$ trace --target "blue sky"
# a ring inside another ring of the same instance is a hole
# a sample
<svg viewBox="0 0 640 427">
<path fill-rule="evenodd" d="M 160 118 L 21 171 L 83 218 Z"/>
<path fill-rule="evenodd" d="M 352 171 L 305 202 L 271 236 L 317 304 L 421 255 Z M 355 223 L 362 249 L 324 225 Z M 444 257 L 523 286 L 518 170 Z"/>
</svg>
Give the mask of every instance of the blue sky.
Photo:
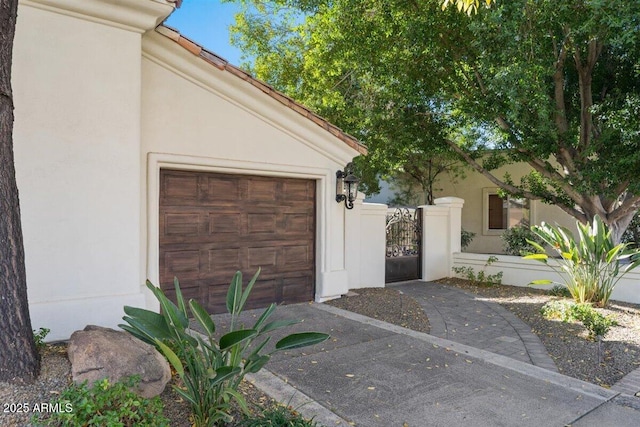
<svg viewBox="0 0 640 427">
<path fill-rule="evenodd" d="M 184 0 L 181 6 L 167 20 L 165 24 L 178 30 L 183 35 L 211 51 L 219 55 L 235 65 L 240 65 L 241 52 L 236 48 L 230 46 L 228 28 L 234 21 L 234 15 L 240 7 L 234 3 L 222 3 L 218 0 Z"/>
</svg>

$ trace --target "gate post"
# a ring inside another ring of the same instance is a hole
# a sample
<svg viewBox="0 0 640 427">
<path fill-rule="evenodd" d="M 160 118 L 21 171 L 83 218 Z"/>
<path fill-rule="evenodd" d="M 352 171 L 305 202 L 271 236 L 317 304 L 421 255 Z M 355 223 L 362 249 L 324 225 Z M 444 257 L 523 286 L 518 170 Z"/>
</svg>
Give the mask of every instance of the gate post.
<svg viewBox="0 0 640 427">
<path fill-rule="evenodd" d="M 420 207 L 422 210 L 422 272 L 422 281 L 428 281 L 448 277 L 449 273 L 448 269 L 449 263 L 449 208 L 444 206 L 426 205 Z"/>
<path fill-rule="evenodd" d="M 354 204 L 354 208 L 345 213 L 345 266 L 348 276 L 348 289 L 356 289 L 366 287 L 384 287 L 385 224 L 387 204 L 363 203 L 365 195 L 358 192 L 358 197 Z"/>
<path fill-rule="evenodd" d="M 453 197 L 442 197 L 434 200 L 435 206 L 443 206 L 449 208 L 449 231 L 450 235 L 449 239 L 450 245 L 450 254 L 461 252 L 461 232 L 462 228 L 461 219 L 461 214 L 464 203 L 464 199 Z"/>
<path fill-rule="evenodd" d="M 429 281 L 451 276 L 451 269 L 453 265 L 453 253 L 461 251 L 461 211 L 465 200 L 454 197 L 443 197 L 435 200 L 436 205 L 423 206 L 423 223 L 422 246 L 423 253 L 422 268 L 422 281 Z"/>
</svg>

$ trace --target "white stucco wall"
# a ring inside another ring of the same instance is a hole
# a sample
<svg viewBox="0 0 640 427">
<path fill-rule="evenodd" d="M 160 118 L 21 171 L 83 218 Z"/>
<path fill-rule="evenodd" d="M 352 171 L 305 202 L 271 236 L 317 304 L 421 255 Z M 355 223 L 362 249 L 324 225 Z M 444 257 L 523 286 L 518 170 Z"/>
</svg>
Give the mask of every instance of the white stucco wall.
<svg viewBox="0 0 640 427">
<path fill-rule="evenodd" d="M 534 280 L 550 280 L 558 284 L 564 284 L 565 278 L 549 266 L 534 260 L 526 260 L 521 257 L 502 255 L 497 256 L 498 260 L 487 266 L 488 255 L 471 253 L 457 253 L 453 254 L 454 267 L 472 267 L 476 273 L 484 270 L 486 274 L 493 275 L 502 272 L 502 283 L 506 285 L 526 287 Z M 640 305 L 640 272 L 633 270 L 621 278 L 617 283 L 612 294 L 611 299 Z M 536 285 L 535 288 L 550 290 L 552 286 Z M 557 263 L 554 259 L 548 261 L 555 266 L 556 270 L 560 270 Z"/>
<path fill-rule="evenodd" d="M 385 261 L 386 239 L 386 217 L 388 209 L 387 204 L 369 203 L 362 203 L 365 198 L 365 193 L 358 193 L 358 200 L 355 201 L 353 209 L 346 212 L 345 220 L 346 232 L 345 246 L 347 255 L 347 267 L 349 279 L 349 289 L 355 289 L 385 286 Z"/>
<path fill-rule="evenodd" d="M 454 180 L 445 175 L 438 181 L 436 197 L 454 196 L 465 200 L 462 212 L 462 228 L 476 234 L 473 240 L 465 252 L 476 253 L 490 253 L 499 254 L 504 253 L 502 240 L 499 233 L 494 231 L 486 232 L 483 225 L 483 189 L 494 189 L 498 187 L 481 174 L 467 168 L 465 178 Z M 575 231 L 575 220 L 556 206 L 545 204 L 539 201 L 532 201 L 531 206 L 531 223 L 538 224 L 543 221 L 553 224 L 557 223 Z M 524 163 L 505 166 L 496 170 L 495 175 L 501 179 L 507 172 L 515 182 L 520 182 L 521 177 L 530 171 L 530 167 Z"/>
<path fill-rule="evenodd" d="M 13 82 L 15 109 L 14 148 L 23 226 L 29 302 L 33 328 L 46 327 L 51 329 L 49 340 L 65 339 L 75 330 L 90 324 L 116 326 L 122 318 L 124 304 L 139 305 L 144 302 L 139 273 L 141 250 L 137 237 L 140 233 L 140 77 L 141 33 L 132 27 L 136 20 L 129 21 L 124 0 L 114 12 L 128 24 L 110 22 L 114 5 L 101 1 L 92 2 L 93 9 L 100 17 L 81 15 L 82 3 L 72 12 L 55 9 L 57 1 L 20 1 L 13 58 Z M 149 1 L 153 8 L 160 7 L 168 13 L 172 7 Z"/>
<path fill-rule="evenodd" d="M 157 308 L 157 304 L 143 285 L 147 278 L 158 282 L 158 219 L 159 171 L 161 167 L 312 179 L 317 182 L 316 298 L 320 300 L 338 296 L 349 291 L 348 256 L 345 250 L 345 208 L 335 202 L 335 174 L 358 153 L 326 130 L 229 72 L 220 71 L 154 30 L 155 26 L 172 11 L 173 5 L 163 0 L 87 0 L 82 2 L 65 0 L 21 0 L 14 51 L 13 84 L 16 109 L 14 136 L 17 176 L 21 203 L 29 299 L 33 328 L 51 328 L 50 340 L 64 339 L 87 324 L 115 327 L 121 320 L 124 305 Z"/>
<path fill-rule="evenodd" d="M 145 218 L 149 218 L 144 238 L 149 248 L 146 269 L 148 277 L 155 282 L 158 278 L 157 186 L 154 182 L 161 167 L 314 179 L 317 183 L 316 298 L 320 300 L 337 296 L 347 292 L 349 284 L 345 265 L 344 231 L 345 212 L 344 205 L 335 203 L 335 173 L 353 158 L 355 151 L 314 123 L 268 96 L 258 89 L 228 72 L 219 70 L 159 34 L 146 34 L 143 43 L 144 57 L 142 67 L 142 140 L 140 160 L 140 168 L 146 171 L 149 185 L 142 189 L 147 201 Z"/>
</svg>

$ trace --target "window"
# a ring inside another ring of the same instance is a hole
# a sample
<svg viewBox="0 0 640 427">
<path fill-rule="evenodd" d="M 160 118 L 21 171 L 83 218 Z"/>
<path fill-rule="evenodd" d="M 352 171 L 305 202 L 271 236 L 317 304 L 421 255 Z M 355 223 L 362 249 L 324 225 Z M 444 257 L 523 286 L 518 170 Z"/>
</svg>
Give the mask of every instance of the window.
<svg viewBox="0 0 640 427">
<path fill-rule="evenodd" d="M 530 201 L 525 198 L 516 198 L 508 197 L 503 199 L 498 194 L 496 188 L 488 189 L 484 188 L 483 193 L 484 199 L 483 204 L 484 208 L 483 212 L 484 234 L 498 234 L 507 229 L 519 225 L 529 226 L 530 222 Z"/>
</svg>

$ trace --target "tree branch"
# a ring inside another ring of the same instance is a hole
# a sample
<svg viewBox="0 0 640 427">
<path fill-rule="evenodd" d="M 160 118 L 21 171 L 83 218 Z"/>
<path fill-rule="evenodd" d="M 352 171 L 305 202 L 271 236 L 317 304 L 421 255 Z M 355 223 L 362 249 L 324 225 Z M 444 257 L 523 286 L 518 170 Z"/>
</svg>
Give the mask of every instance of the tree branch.
<svg viewBox="0 0 640 427">
<path fill-rule="evenodd" d="M 532 200 L 538 200 L 542 198 L 540 196 L 507 183 L 497 178 L 482 166 L 465 151 L 457 145 L 454 141 L 446 140 L 447 144 L 471 166 L 475 170 L 484 176 L 494 184 L 508 192 L 515 194 L 520 194 L 525 197 Z M 572 216 L 582 221 L 586 221 L 587 219 L 583 212 L 576 209 L 572 206 L 568 206 L 559 198 L 553 194 L 549 194 L 548 197 L 551 202 Z"/>
</svg>

